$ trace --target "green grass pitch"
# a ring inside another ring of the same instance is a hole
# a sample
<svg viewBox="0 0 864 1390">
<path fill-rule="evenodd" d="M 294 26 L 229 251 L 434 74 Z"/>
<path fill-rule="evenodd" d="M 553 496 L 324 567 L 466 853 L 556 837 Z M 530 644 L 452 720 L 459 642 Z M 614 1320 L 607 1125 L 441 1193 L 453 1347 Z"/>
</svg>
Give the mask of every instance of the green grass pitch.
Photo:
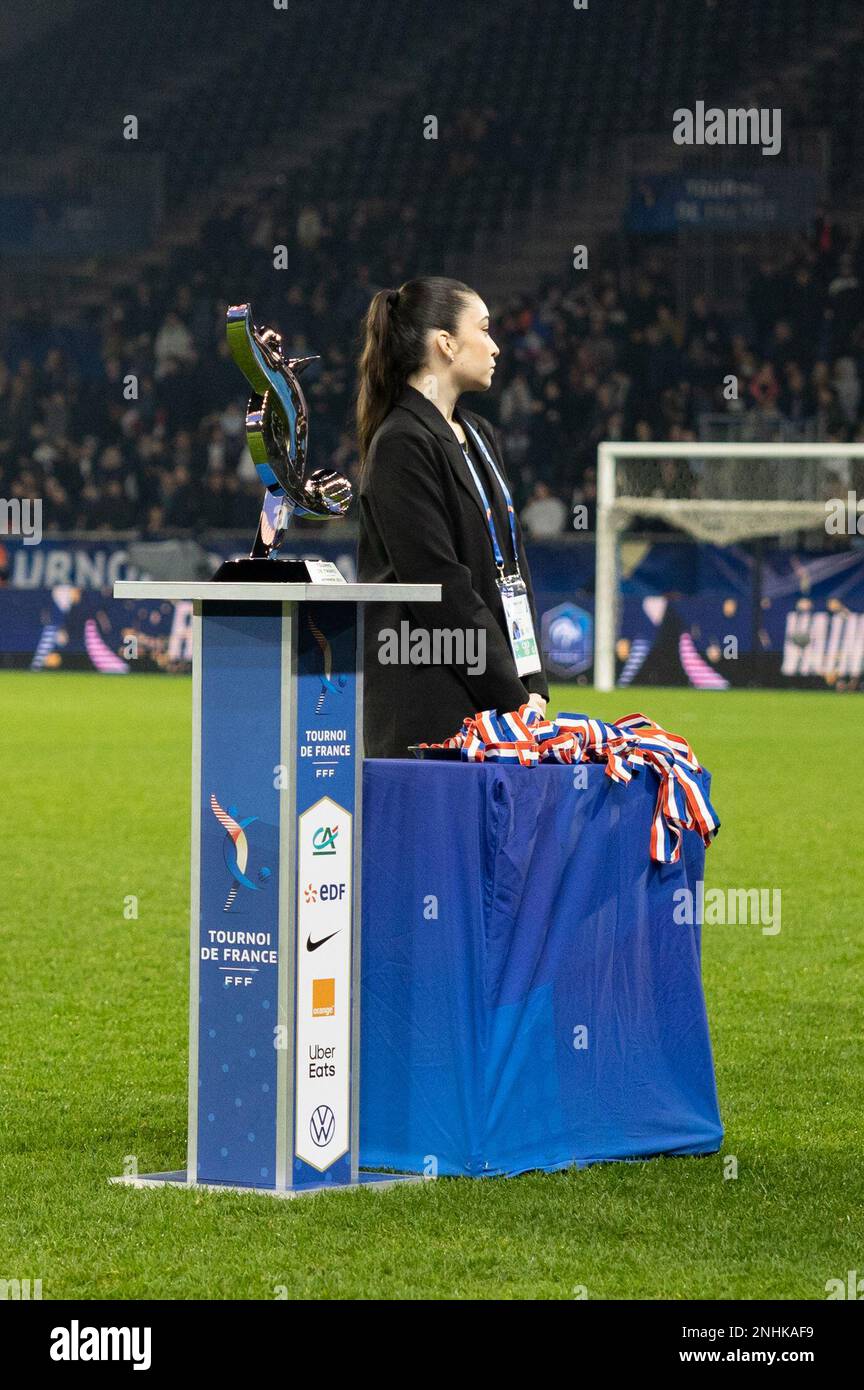
<svg viewBox="0 0 864 1390">
<path fill-rule="evenodd" d="M 554 690 L 551 710 L 584 711 L 611 719 L 639 709 L 686 736 L 714 777 L 712 794 L 724 825 L 706 860 L 708 886 L 781 888 L 782 930 L 772 937 L 749 925 L 704 927 L 703 968 L 726 1139 L 718 1155 L 608 1165 L 508 1180 L 441 1180 L 386 1193 L 354 1192 L 293 1201 L 179 1190 L 137 1190 L 108 1186 L 132 1154 L 142 1172 L 181 1168 L 185 1161 L 190 682 L 183 678 L 7 673 L 0 676 L 0 737 L 4 794 L 2 884 L 3 1031 L 0 1148 L 0 1278 L 42 1279 L 42 1298 L 361 1298 L 570 1298 L 584 1285 L 590 1298 L 825 1298 L 825 1280 L 864 1270 L 862 1103 L 862 861 L 864 834 L 861 698 L 822 693 L 637 690 L 609 695 L 563 686 Z M 139 896 L 139 920 L 125 920 L 124 898 Z"/>
</svg>

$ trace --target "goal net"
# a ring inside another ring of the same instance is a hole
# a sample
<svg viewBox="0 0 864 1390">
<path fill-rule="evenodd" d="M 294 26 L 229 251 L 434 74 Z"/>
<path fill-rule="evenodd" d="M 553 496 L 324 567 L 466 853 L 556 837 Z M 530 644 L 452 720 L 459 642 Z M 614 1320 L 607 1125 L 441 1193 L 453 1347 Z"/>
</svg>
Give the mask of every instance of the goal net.
<svg viewBox="0 0 864 1390">
<path fill-rule="evenodd" d="M 864 489 L 864 444 L 710 443 L 660 443 L 602 442 L 598 449 L 595 613 L 595 687 L 606 692 L 615 686 L 615 656 L 620 607 L 619 543 L 623 533 L 651 529 L 658 522 L 714 546 L 809 531 L 825 532 L 828 505 Z"/>
</svg>

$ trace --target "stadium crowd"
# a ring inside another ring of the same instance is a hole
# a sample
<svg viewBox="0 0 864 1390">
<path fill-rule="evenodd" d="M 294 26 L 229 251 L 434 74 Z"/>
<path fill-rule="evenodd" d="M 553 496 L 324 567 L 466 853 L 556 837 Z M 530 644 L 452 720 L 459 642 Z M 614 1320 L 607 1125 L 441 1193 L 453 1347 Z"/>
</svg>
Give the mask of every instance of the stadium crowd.
<svg viewBox="0 0 864 1390">
<path fill-rule="evenodd" d="M 429 253 L 410 203 L 395 209 L 376 199 L 348 208 L 336 203 L 302 206 L 291 230 L 284 271 L 273 268 L 273 246 L 284 240 L 284 223 L 267 203 L 210 218 L 197 245 L 177 253 L 167 268 L 115 294 L 92 328 L 95 351 L 88 367 L 45 322 L 18 321 L 0 357 L 0 497 L 43 497 L 46 531 L 139 532 L 144 535 L 230 529 L 253 530 L 262 494 L 244 440 L 245 388 L 224 341 L 225 303 L 249 298 L 259 320 L 279 329 L 292 352 L 321 354 L 303 378 L 311 413 L 310 466 L 335 468 L 357 478 L 352 414 L 358 327 L 376 288 L 400 284 Z M 491 329 L 502 350 L 494 392 L 470 402 L 500 425 L 523 524 L 536 539 L 566 531 L 574 504 L 583 503 L 593 527 L 596 445 L 601 439 L 696 440 L 706 414 L 734 415 L 749 439 L 864 440 L 861 379 L 864 365 L 864 238 L 851 239 L 821 214 L 809 235 L 790 239 L 786 256 L 752 266 L 746 314 L 732 321 L 699 295 L 682 315 L 676 311 L 675 294 L 650 253 L 632 257 L 626 275 L 608 267 L 545 285 L 506 304 Z"/>
</svg>

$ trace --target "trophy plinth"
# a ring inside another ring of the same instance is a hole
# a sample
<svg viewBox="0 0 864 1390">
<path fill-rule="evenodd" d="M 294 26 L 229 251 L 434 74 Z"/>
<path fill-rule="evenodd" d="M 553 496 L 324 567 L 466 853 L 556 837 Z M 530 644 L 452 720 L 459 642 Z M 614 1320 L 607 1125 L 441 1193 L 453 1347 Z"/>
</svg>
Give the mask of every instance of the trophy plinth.
<svg viewBox="0 0 864 1390">
<path fill-rule="evenodd" d="M 248 557 L 241 559 L 225 561 L 213 575 L 213 582 L 305 583 L 315 582 L 307 561 L 302 559 L 287 558 Z"/>
</svg>

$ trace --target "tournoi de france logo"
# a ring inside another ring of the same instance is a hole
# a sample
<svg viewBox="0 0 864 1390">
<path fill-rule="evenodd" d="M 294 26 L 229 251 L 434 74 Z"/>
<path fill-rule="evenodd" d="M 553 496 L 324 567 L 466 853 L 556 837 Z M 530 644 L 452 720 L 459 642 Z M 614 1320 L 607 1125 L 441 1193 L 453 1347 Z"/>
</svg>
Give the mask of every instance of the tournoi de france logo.
<svg viewBox="0 0 864 1390">
<path fill-rule="evenodd" d="M 241 886 L 252 891 L 258 891 L 265 886 L 271 875 L 271 869 L 265 865 L 259 869 L 256 883 L 247 873 L 249 858 L 249 847 L 245 829 L 260 818 L 254 815 L 240 820 L 237 808 L 230 805 L 227 811 L 220 805 L 214 793 L 210 795 L 210 806 L 213 814 L 225 830 L 224 853 L 225 863 L 233 880 L 222 911 L 227 912 L 231 910 Z"/>
<path fill-rule="evenodd" d="M 333 674 L 333 661 L 331 644 L 313 619 L 311 613 L 307 613 L 307 619 L 310 630 L 321 651 L 323 668 L 319 675 L 321 686 L 316 705 L 315 716 L 321 715 L 328 693 L 341 695 L 347 683 L 347 678 L 344 673 L 338 674 L 334 681 Z"/>
</svg>

